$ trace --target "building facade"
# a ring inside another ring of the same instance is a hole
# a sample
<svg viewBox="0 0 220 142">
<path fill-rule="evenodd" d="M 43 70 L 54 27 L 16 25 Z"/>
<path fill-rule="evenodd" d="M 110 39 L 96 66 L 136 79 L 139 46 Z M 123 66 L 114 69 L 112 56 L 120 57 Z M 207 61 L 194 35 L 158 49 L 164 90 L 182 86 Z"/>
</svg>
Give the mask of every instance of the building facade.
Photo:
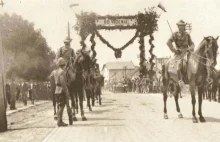
<svg viewBox="0 0 220 142">
<path fill-rule="evenodd" d="M 130 78 L 132 77 L 128 75 L 135 70 L 135 66 L 132 61 L 125 61 L 123 62 L 107 62 L 107 63 L 103 65 L 102 72 L 103 76 L 105 77 L 105 81 L 107 81 L 114 80 L 118 82 L 119 81 L 125 80 L 123 79 L 126 78 Z"/>
</svg>

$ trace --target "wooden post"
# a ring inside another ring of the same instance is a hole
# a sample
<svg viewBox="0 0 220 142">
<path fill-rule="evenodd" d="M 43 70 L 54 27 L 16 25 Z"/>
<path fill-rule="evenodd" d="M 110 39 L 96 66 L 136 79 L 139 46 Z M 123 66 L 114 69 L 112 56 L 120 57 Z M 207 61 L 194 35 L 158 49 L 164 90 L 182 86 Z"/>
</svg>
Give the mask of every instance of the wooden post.
<svg viewBox="0 0 220 142">
<path fill-rule="evenodd" d="M 6 104 L 5 100 L 4 87 L 4 60 L 3 62 L 4 58 L 4 54 L 3 54 L 4 52 L 2 44 L 2 24 L 4 23 L 0 23 L 0 132 L 3 132 L 7 130 L 7 123 L 6 112 L 6 108 L 5 104 Z M 2 6 L 3 9 L 4 2 L 3 4 L 2 0 L 1 1 L 0 5 Z M 1 13 L 3 16 L 3 12 L 1 8 Z M 2 21 L 1 19 L 0 21 Z"/>
</svg>

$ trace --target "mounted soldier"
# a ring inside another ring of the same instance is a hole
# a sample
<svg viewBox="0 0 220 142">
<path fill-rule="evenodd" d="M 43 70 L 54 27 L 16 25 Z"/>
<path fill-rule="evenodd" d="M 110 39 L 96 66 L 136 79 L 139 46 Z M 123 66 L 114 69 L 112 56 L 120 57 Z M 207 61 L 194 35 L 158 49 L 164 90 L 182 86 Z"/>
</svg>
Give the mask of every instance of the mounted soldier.
<svg viewBox="0 0 220 142">
<path fill-rule="evenodd" d="M 184 82 L 184 78 L 185 80 L 183 73 L 182 75 L 183 66 L 186 62 L 187 61 L 183 58 L 185 57 L 187 52 L 189 51 L 190 52 L 194 51 L 194 47 L 195 47 L 194 43 L 191 38 L 191 37 L 186 31 L 185 26 L 186 28 L 186 23 L 182 20 L 180 20 L 177 24 L 179 31 L 176 32 L 172 34 L 170 38 L 168 39 L 167 44 L 170 49 L 175 55 L 175 60 L 178 60 L 177 64 L 177 74 L 179 82 L 179 86 L 180 84 L 181 88 Z M 173 41 L 175 43 L 176 49 L 173 45 Z"/>
<path fill-rule="evenodd" d="M 74 51 L 70 46 L 70 42 L 71 44 L 72 38 L 71 40 L 68 36 L 64 41 L 65 46 L 61 47 L 58 51 L 56 56 L 56 60 L 58 60 L 61 56 L 66 62 L 66 63 L 70 60 L 71 56 L 74 60 L 76 56 Z"/>
</svg>

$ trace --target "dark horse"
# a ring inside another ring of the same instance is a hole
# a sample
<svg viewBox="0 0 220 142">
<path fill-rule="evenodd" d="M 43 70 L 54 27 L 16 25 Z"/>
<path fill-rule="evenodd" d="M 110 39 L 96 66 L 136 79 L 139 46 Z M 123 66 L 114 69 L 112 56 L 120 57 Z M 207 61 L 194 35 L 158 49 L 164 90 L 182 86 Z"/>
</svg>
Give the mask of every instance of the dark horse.
<svg viewBox="0 0 220 142">
<path fill-rule="evenodd" d="M 83 92 L 79 92 L 79 89 L 82 88 L 84 76 L 86 76 L 87 72 L 89 69 L 90 64 L 90 60 L 91 60 L 89 55 L 83 51 L 81 51 L 77 56 L 75 60 L 71 59 L 69 61 L 66 67 L 65 72 L 66 72 L 68 89 L 70 93 L 72 107 L 73 109 L 73 120 L 76 121 L 75 113 L 76 99 L 77 101 L 79 96 L 80 100 L 80 105 L 82 117 L 83 120 L 86 120 L 86 117 L 84 116 L 83 107 L 83 100 L 81 99 L 83 95 Z M 54 119 L 57 119 L 57 102 L 55 93 L 55 89 L 56 85 L 55 84 L 55 80 L 53 74 L 54 71 L 53 71 L 50 76 L 51 88 L 51 95 L 53 100 L 54 112 Z"/>
<path fill-rule="evenodd" d="M 188 54 L 188 60 L 186 64 L 184 66 L 185 71 L 184 72 L 185 74 L 187 79 L 186 83 L 189 84 L 189 88 L 191 93 L 192 103 L 192 113 L 193 117 L 192 119 L 194 123 L 198 123 L 195 112 L 195 108 L 196 100 L 195 95 L 196 85 L 198 88 L 198 92 L 199 110 L 198 108 L 199 119 L 201 122 L 205 122 L 205 120 L 202 114 L 202 97 L 203 89 L 205 85 L 205 82 L 211 82 L 210 78 L 208 78 L 208 74 L 209 74 L 211 69 L 217 64 L 216 59 L 218 47 L 217 41 L 218 37 L 216 39 L 211 36 L 204 38 L 197 49 L 193 52 Z M 167 98 L 167 92 L 169 83 L 172 79 L 176 84 L 178 81 L 178 77 L 177 79 L 176 71 L 174 72 L 171 71 L 170 68 L 173 61 L 175 62 L 174 59 L 170 59 L 163 67 L 162 73 L 163 79 L 163 84 L 164 88 L 163 92 L 164 108 L 164 119 L 168 119 L 166 104 Z M 178 94 L 180 90 L 179 88 L 175 93 L 174 96 L 175 99 L 177 112 L 179 113 L 178 117 L 182 119 L 182 115 L 179 107 L 178 100 Z"/>
<path fill-rule="evenodd" d="M 81 52 L 79 52 L 75 60 L 70 60 L 70 61 L 67 65 L 67 76 L 68 88 L 70 93 L 71 101 L 73 112 L 73 120 L 76 121 L 78 121 L 77 120 L 75 116 L 76 109 L 78 113 L 78 100 L 79 98 L 79 103 L 81 114 L 82 120 L 85 121 L 87 120 L 85 116 L 84 115 L 83 105 L 84 91 L 84 83 L 85 79 L 88 75 L 90 68 L 91 63 L 91 59 L 88 53 L 85 53 L 85 51 L 81 50 Z"/>
</svg>

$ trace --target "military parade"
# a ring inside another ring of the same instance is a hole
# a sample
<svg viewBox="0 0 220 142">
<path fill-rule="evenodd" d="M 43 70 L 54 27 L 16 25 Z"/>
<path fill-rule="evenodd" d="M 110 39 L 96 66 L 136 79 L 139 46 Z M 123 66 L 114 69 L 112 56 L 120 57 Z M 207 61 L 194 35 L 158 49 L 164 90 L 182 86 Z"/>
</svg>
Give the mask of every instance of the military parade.
<svg viewBox="0 0 220 142">
<path fill-rule="evenodd" d="M 175 1 L 171 0 L 163 1 L 134 1 L 84 0 L 80 1 L 64 0 L 45 0 L 37 1 L 17 0 L 13 1 L 7 0 L 1 0 L 0 31 L 0 141 L 5 142 L 17 141 L 26 142 L 60 142 L 64 141 L 69 142 L 73 141 L 86 142 L 108 141 L 131 142 L 159 141 L 171 142 L 175 141 L 188 142 L 216 142 L 220 140 L 219 132 L 220 112 L 220 69 L 218 40 L 219 36 L 218 11 L 216 5 L 220 4 L 217 0 L 203 1 L 196 0 L 192 1 L 185 0 Z"/>
</svg>

